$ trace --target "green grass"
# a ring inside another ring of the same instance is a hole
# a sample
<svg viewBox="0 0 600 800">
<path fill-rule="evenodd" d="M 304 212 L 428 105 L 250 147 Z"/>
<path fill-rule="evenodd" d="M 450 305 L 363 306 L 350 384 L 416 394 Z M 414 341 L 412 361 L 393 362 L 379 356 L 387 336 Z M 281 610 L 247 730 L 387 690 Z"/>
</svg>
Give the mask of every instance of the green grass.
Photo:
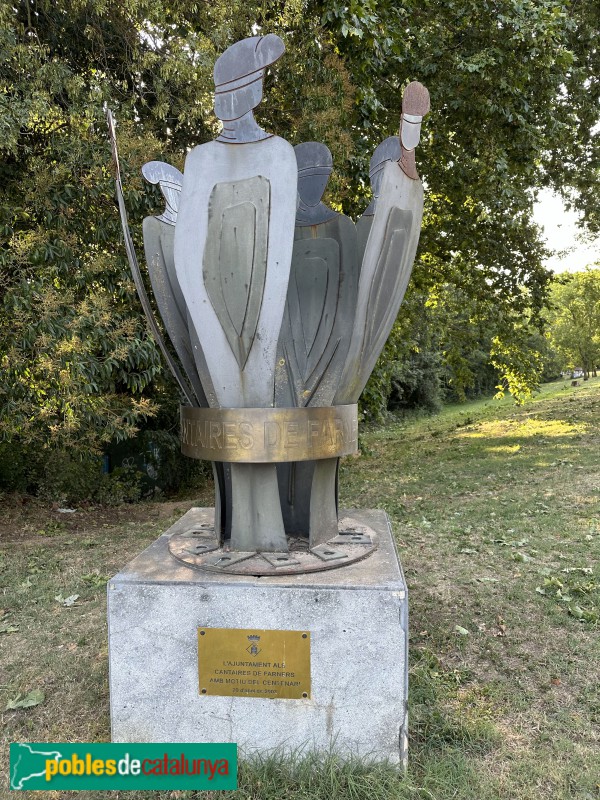
<svg viewBox="0 0 600 800">
<path fill-rule="evenodd" d="M 410 607 L 410 767 L 406 777 L 385 766 L 321 760 L 299 753 L 242 765 L 237 799 L 250 800 L 329 798 L 336 800 L 452 800 L 600 799 L 600 425 L 600 380 L 594 379 L 574 388 L 562 383 L 549 385 L 523 408 L 495 400 L 448 407 L 437 417 L 405 419 L 362 434 L 363 455 L 346 461 L 341 472 L 342 501 L 346 506 L 383 507 L 391 515 L 409 587 Z M 7 765 L 8 741 L 106 741 L 109 735 L 104 581 L 193 503 L 155 503 L 62 515 L 36 504 L 7 499 L 2 510 L 0 564 L 0 627 L 17 630 L 0 632 L 0 721 L 5 735 L 1 762 Z M 45 701 L 33 708 L 2 711 L 8 702 L 33 690 L 43 690 Z M 113 793 L 102 797 L 207 798 L 211 793 Z M 92 798 L 91 793 L 24 793 L 23 798 Z M 80 595 L 70 607 L 54 599 Z M 196 502 L 207 505 L 208 489 Z"/>
</svg>

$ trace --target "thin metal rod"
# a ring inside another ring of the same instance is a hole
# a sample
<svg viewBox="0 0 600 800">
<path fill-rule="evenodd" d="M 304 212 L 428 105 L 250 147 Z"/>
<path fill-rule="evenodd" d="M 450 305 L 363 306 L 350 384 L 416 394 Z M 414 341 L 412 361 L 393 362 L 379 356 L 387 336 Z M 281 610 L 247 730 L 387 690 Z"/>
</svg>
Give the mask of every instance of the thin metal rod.
<svg viewBox="0 0 600 800">
<path fill-rule="evenodd" d="M 118 156 L 114 117 L 110 109 L 105 107 L 106 116 L 112 152 L 116 191 L 126 250 L 129 263 L 139 299 L 153 336 L 161 351 L 183 395 L 191 406 L 196 405 L 193 392 L 186 382 L 173 358 L 168 350 L 157 323 L 143 281 L 129 227 L 123 192 Z"/>
</svg>

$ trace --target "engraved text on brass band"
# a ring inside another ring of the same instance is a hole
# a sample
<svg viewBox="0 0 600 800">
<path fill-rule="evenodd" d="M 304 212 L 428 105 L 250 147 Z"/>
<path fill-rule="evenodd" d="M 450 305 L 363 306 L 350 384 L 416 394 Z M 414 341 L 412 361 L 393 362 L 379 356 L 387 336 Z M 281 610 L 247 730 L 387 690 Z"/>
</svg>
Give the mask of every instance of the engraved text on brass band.
<svg viewBox="0 0 600 800">
<path fill-rule="evenodd" d="M 280 408 L 255 408 L 213 409 L 181 406 L 181 421 L 182 453 L 188 456 L 213 461 L 245 463 L 263 463 L 311 460 L 333 458 L 356 453 L 358 437 L 356 404 L 328 407 Z"/>
</svg>

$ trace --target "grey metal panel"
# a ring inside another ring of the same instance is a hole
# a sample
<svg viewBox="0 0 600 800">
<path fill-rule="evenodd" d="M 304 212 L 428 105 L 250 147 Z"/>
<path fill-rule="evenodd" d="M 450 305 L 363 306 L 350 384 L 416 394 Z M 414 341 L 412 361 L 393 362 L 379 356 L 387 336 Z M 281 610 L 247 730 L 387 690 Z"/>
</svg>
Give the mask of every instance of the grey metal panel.
<svg viewBox="0 0 600 800">
<path fill-rule="evenodd" d="M 412 224 L 412 211 L 395 207 L 389 210 L 382 249 L 373 276 L 367 307 L 367 324 L 365 349 L 369 351 L 381 350 L 388 336 L 390 327 L 390 299 L 403 298 L 407 283 L 410 276 L 410 269 L 398 269 L 398 265 L 404 266 L 406 248 L 410 239 Z"/>
<path fill-rule="evenodd" d="M 166 206 L 165 211 L 157 218 L 170 225 L 175 225 L 177 216 L 183 176 L 181 172 L 171 165 L 164 162 L 156 161 L 146 162 L 142 168 L 142 173 L 145 179 L 150 183 L 155 185 L 158 184 L 165 200 Z"/>
<path fill-rule="evenodd" d="M 113 165 L 115 176 L 115 185 L 125 243 L 126 250 L 137 293 L 152 334 L 162 353 L 172 374 L 176 380 L 183 395 L 190 405 L 194 405 L 194 394 L 187 383 L 167 347 L 154 316 L 153 310 L 146 292 L 129 227 L 122 186 L 115 129 L 115 122 L 111 111 L 107 107 L 106 116 L 113 159 Z"/>
<path fill-rule="evenodd" d="M 350 219 L 329 209 L 320 201 L 331 169 L 331 154 L 323 144 L 311 142 L 295 147 L 298 162 L 300 206 L 297 213 L 292 267 L 285 311 L 278 349 L 278 363 L 276 375 L 276 405 L 303 405 L 326 406 L 332 403 L 345 361 L 356 302 L 358 283 L 357 240 L 355 226 Z M 277 467 L 284 523 L 288 534 L 309 535 L 311 546 L 332 537 L 337 529 L 337 500 L 335 485 L 337 459 L 328 459 L 317 464 L 282 464 Z"/>
<path fill-rule="evenodd" d="M 359 273 L 362 266 L 366 246 L 373 222 L 373 214 L 368 215 L 366 211 L 356 222 L 357 240 L 357 262 L 359 266 Z M 372 201 L 372 205 L 374 206 L 374 201 Z"/>
<path fill-rule="evenodd" d="M 208 295 L 240 368 L 243 370 L 254 341 L 261 309 L 266 276 L 269 228 L 270 192 L 269 182 L 260 175 L 236 183 L 219 183 L 213 187 L 209 202 L 207 235 L 203 259 L 203 277 Z"/>
<path fill-rule="evenodd" d="M 239 146 L 213 142 L 194 148 L 187 158 L 180 207 L 175 235 L 175 261 L 178 279 L 203 350 L 219 404 L 226 407 L 268 406 L 273 404 L 276 347 L 285 303 L 293 243 L 293 232 L 296 202 L 297 170 L 293 148 L 278 136 Z M 269 181 L 271 190 L 266 278 L 256 332 L 242 371 L 209 296 L 202 274 L 202 261 L 208 229 L 208 200 L 216 183 L 236 183 L 260 175 Z"/>
<path fill-rule="evenodd" d="M 215 62 L 213 74 L 216 92 L 232 91 L 242 88 L 248 83 L 248 76 L 253 80 L 262 78 L 265 68 L 280 58 L 285 50 L 282 40 L 276 34 L 269 34 L 265 36 L 250 37 L 234 43 Z"/>
<path fill-rule="evenodd" d="M 233 504 L 232 510 L 231 549 L 243 551 L 251 549 L 259 551 L 278 552 L 288 552 L 288 546 L 283 521 L 279 498 L 276 468 L 275 464 L 230 464 L 231 473 Z"/>
<path fill-rule="evenodd" d="M 374 366 L 397 315 L 410 276 L 419 238 L 423 206 L 423 188 L 420 181 L 409 178 L 396 162 L 388 162 L 384 168 L 381 190 L 363 260 L 359 284 L 357 310 L 348 355 L 339 387 L 334 399 L 335 404 L 357 402 Z M 393 294 L 383 293 L 379 288 L 383 283 Z"/>
<path fill-rule="evenodd" d="M 262 99 L 263 77 L 265 67 L 274 62 L 283 54 L 285 48 L 281 39 L 272 33 L 266 36 L 252 37 L 233 44 L 219 57 L 214 68 L 215 92 L 214 103 L 216 116 L 223 121 L 223 128 L 217 141 L 231 143 L 242 143 L 255 142 L 272 136 L 257 125 L 251 110 L 256 107 Z"/>
<path fill-rule="evenodd" d="M 251 110 L 261 101 L 263 68 L 284 53 L 283 43 L 278 37 L 271 35 L 238 42 L 225 52 L 215 66 L 215 112 L 224 124 L 219 140 L 194 148 L 187 157 L 175 238 L 175 259 L 177 274 L 213 388 L 216 404 L 228 407 L 266 407 L 274 404 L 275 358 L 289 278 L 297 195 L 297 167 L 293 149 L 287 142 L 264 132 L 255 122 Z M 232 491 L 232 546 L 239 549 L 287 550 L 279 500 L 275 465 L 231 465 Z M 246 200 L 257 208 L 265 194 L 260 187 L 270 186 L 269 204 L 255 215 L 253 237 L 248 208 L 224 220 L 230 231 L 239 225 L 246 243 L 259 241 L 266 235 L 266 255 L 242 256 L 239 248 L 223 241 L 223 217 L 220 221 L 221 239 L 217 247 L 213 236 L 206 252 L 209 221 L 209 200 L 216 185 L 245 183 L 253 188 Z M 236 261 L 233 277 L 220 260 L 221 254 Z M 257 262 L 265 264 L 263 276 L 253 273 Z M 232 330 L 238 337 L 237 353 L 231 346 Z M 219 253 L 219 264 L 210 253 Z M 206 279 L 213 284 L 209 292 Z M 231 288 L 224 283 L 233 280 Z M 219 286 L 214 282 L 219 273 Z"/>
<path fill-rule="evenodd" d="M 278 349 L 276 392 L 276 405 L 319 406 L 331 405 L 344 365 L 356 302 L 358 283 L 356 229 L 351 219 L 337 213 L 333 219 L 317 226 L 296 227 L 292 268 L 284 317 Z"/>
<path fill-rule="evenodd" d="M 327 147 L 321 142 L 303 142 L 294 148 L 298 165 L 298 207 L 296 217 L 296 227 L 317 225 L 332 219 L 337 213 L 320 201 L 333 168 L 333 161 L 331 153 Z"/>
<path fill-rule="evenodd" d="M 173 247 L 174 227 L 155 217 L 146 217 L 143 222 L 144 250 L 154 296 L 166 330 L 191 385 L 198 405 L 207 406 L 207 400 L 195 366 L 186 317 L 182 315 L 175 299 L 177 291 L 172 284 L 167 264 L 173 257 Z"/>
<path fill-rule="evenodd" d="M 210 375 L 204 354 L 192 319 L 188 310 L 186 310 L 187 328 L 189 333 L 193 359 L 202 384 L 208 407 L 213 408 L 219 407 L 211 375 Z"/>
<path fill-rule="evenodd" d="M 363 213 L 362 218 L 372 216 L 374 213 L 380 191 L 383 169 L 388 161 L 399 161 L 401 154 L 401 146 L 399 136 L 393 136 L 387 138 L 380 143 L 374 151 L 370 161 L 369 173 L 372 193 L 372 199 L 368 207 Z"/>
</svg>

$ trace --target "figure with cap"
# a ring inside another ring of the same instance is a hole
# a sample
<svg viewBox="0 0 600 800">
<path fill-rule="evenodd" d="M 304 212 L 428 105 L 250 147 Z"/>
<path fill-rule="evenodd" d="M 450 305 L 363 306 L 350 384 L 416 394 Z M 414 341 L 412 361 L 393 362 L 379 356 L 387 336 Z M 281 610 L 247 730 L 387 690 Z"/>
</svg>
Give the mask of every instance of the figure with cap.
<svg viewBox="0 0 600 800">
<path fill-rule="evenodd" d="M 374 151 L 370 161 L 369 175 L 372 193 L 372 198 L 368 206 L 356 223 L 358 246 L 357 258 L 360 269 L 366 245 L 371 228 L 380 191 L 384 168 L 389 161 L 400 161 L 401 155 L 400 136 L 390 136 L 380 143 Z"/>
<path fill-rule="evenodd" d="M 403 95 L 400 129 L 400 159 L 383 160 L 383 169 L 377 179 L 378 196 L 374 193 L 374 213 L 365 247 L 359 281 L 357 309 L 348 354 L 334 403 L 340 404 L 357 402 L 381 352 L 398 313 L 410 277 L 419 239 L 423 208 L 423 187 L 416 170 L 415 149 L 419 142 L 422 119 L 429 110 L 429 92 L 423 85 L 413 81 L 406 88 Z M 385 141 L 381 146 L 383 156 L 387 146 Z"/>
<path fill-rule="evenodd" d="M 160 215 L 146 217 L 143 221 L 143 235 L 145 255 L 153 292 L 162 321 L 190 384 L 193 393 L 191 404 L 201 407 L 208 407 L 207 395 L 214 399 L 214 387 L 208 381 L 205 360 L 176 275 L 174 260 L 174 238 L 183 178 L 182 173 L 170 164 L 158 161 L 150 161 L 142 166 L 142 174 L 148 183 L 158 185 L 165 201 L 165 209 Z M 230 516 L 226 512 L 227 505 L 231 504 L 231 490 L 228 472 L 222 463 L 212 463 L 215 482 L 215 529 L 221 538 L 229 535 Z M 204 377 L 203 385 L 200 375 Z"/>
<path fill-rule="evenodd" d="M 358 267 L 356 259 L 356 229 L 351 219 L 333 210 L 321 201 L 333 168 L 330 150 L 320 142 L 304 142 L 295 147 L 298 169 L 298 204 L 291 271 L 283 323 L 278 348 L 278 365 L 276 375 L 276 406 L 328 406 L 332 404 L 349 344 L 348 331 L 351 327 L 358 287 Z M 314 546 L 337 534 L 337 515 L 335 503 L 335 485 L 324 485 L 319 476 L 323 463 L 307 462 L 278 466 L 282 506 L 287 533 L 291 535 L 310 535 L 310 545 Z"/>
<path fill-rule="evenodd" d="M 214 386 L 214 405 L 221 407 L 268 407 L 274 404 L 274 386 L 277 343 L 285 305 L 293 245 L 297 189 L 297 167 L 293 148 L 284 140 L 261 129 L 252 113 L 262 99 L 264 71 L 284 53 L 284 44 L 276 35 L 250 37 L 229 47 L 218 59 L 214 68 L 215 91 L 214 108 L 224 127 L 216 140 L 196 147 L 187 155 L 175 234 L 175 264 L 177 276 L 203 356 L 206 380 Z M 241 552 L 288 550 L 280 505 L 275 464 L 231 464 L 232 507 L 231 547 Z"/>
</svg>

